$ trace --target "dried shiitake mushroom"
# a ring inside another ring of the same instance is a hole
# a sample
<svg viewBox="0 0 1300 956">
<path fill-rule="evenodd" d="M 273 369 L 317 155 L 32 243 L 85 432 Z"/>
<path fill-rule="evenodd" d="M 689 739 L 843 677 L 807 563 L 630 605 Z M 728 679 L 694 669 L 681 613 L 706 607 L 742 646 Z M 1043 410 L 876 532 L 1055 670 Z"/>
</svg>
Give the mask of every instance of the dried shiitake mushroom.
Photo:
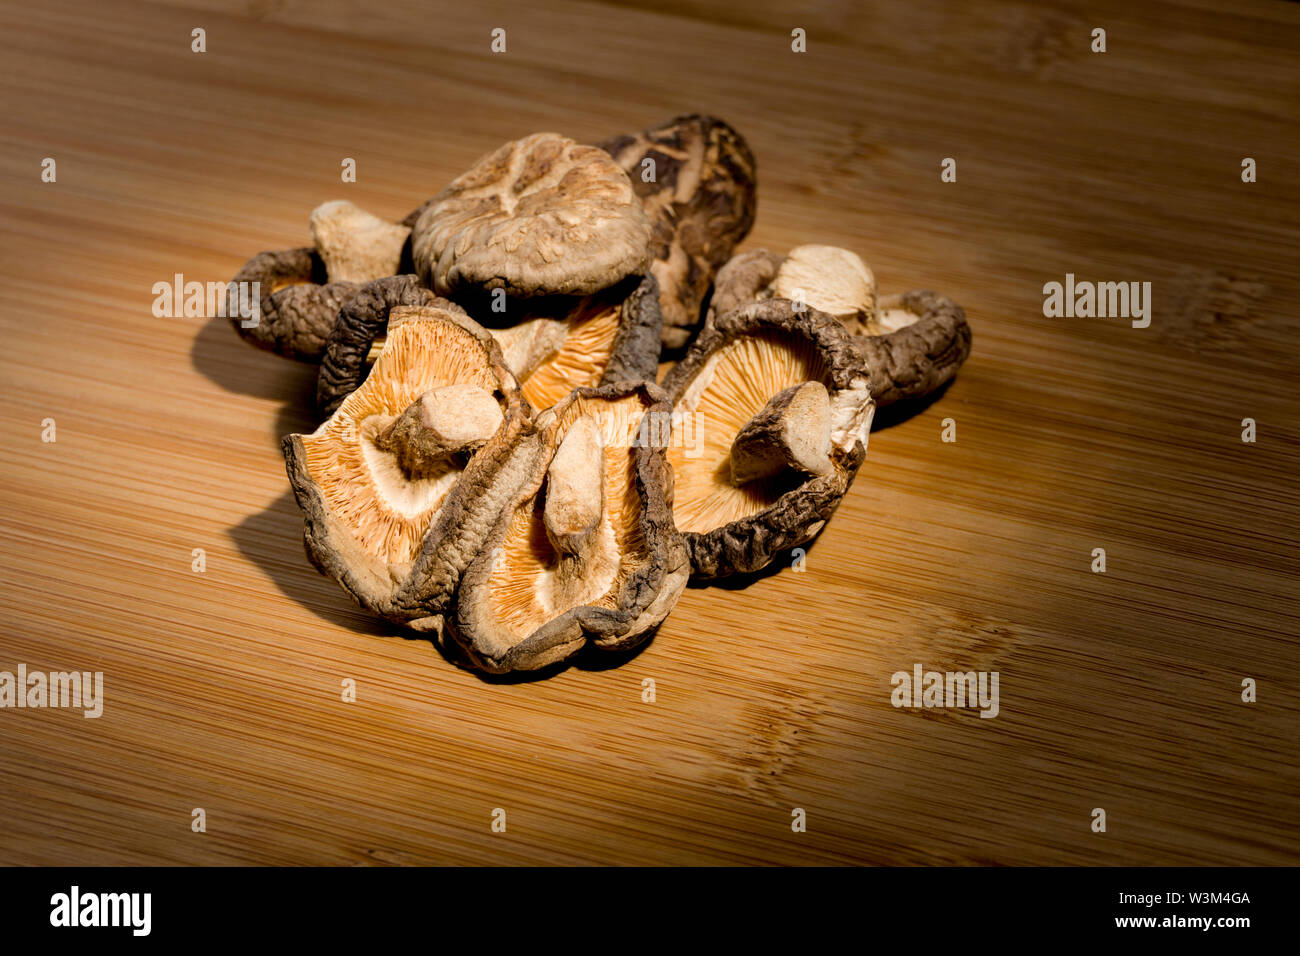
<svg viewBox="0 0 1300 956">
<path fill-rule="evenodd" d="M 260 282 L 259 321 L 247 327 L 235 308 L 229 310 L 233 326 L 245 341 L 286 357 L 311 362 L 319 360 L 329 342 L 339 310 L 357 291 L 361 283 L 397 273 L 409 255 L 410 223 L 390 224 L 348 202 L 336 201 L 323 204 L 311 213 L 310 225 L 315 246 L 260 254 L 249 260 L 233 278 L 229 295 L 236 295 L 237 283 Z"/>
<path fill-rule="evenodd" d="M 384 339 L 392 310 L 399 307 L 436 306 L 458 314 L 464 311 L 447 300 L 436 296 L 421 284 L 417 276 L 410 274 L 380 278 L 361 286 L 339 311 L 321 362 L 317 383 L 317 404 L 323 415 L 330 416 L 361 383 L 380 352 L 371 353 L 374 342 Z"/>
<path fill-rule="evenodd" d="M 672 479 L 664 457 L 671 409 L 658 387 L 646 384 L 579 389 L 537 417 L 534 430 L 517 441 L 514 466 L 527 473 L 488 536 L 482 551 L 464 573 L 448 630 L 476 665 L 491 672 L 535 669 L 566 659 L 587 643 L 606 649 L 627 649 L 643 641 L 675 605 L 691 571 L 685 544 L 675 530 L 669 503 Z"/>
<path fill-rule="evenodd" d="M 228 310 L 233 325 L 242 338 L 254 345 L 285 357 L 305 361 L 316 361 L 328 341 L 339 309 L 357 290 L 354 282 L 328 282 L 324 263 L 314 246 L 274 252 L 262 252 L 250 259 L 233 278 L 229 292 L 233 302 Z M 259 311 L 256 322 L 246 326 L 233 299 L 240 284 L 253 282 L 260 284 Z"/>
<path fill-rule="evenodd" d="M 881 297 L 876 318 L 878 333 L 857 335 L 854 340 L 871 371 L 873 398 L 882 406 L 903 400 L 920 398 L 936 391 L 953 378 L 971 351 L 971 333 L 963 308 L 950 299 L 927 289 Z"/>
<path fill-rule="evenodd" d="M 539 133 L 508 143 L 481 158 L 426 206 L 414 225 L 412 250 L 415 267 L 426 284 L 439 294 L 459 301 L 465 294 L 503 290 L 511 297 L 592 294 L 608 288 L 629 276 L 643 274 L 649 262 L 650 223 L 625 172 L 604 151 L 552 133 Z"/>
<path fill-rule="evenodd" d="M 529 425 L 529 411 L 494 339 L 455 305 L 441 301 L 431 304 L 393 308 L 388 318 L 388 344 L 369 376 L 312 435 L 289 435 L 283 443 L 288 473 L 306 522 L 305 543 L 310 560 L 369 610 L 415 629 L 440 631 L 444 614 L 461 574 L 475 556 L 520 477 L 509 474 L 515 442 Z"/>
<path fill-rule="evenodd" d="M 524 396 L 534 409 L 545 409 L 569 394 L 576 387 L 655 380 L 659 347 L 660 316 L 654 276 L 632 276 L 598 295 L 565 300 L 568 314 L 561 318 L 537 317 L 508 328 L 489 330 L 502 348 L 505 363 L 520 382 Z M 386 277 L 367 284 L 341 309 L 321 366 L 317 387 L 317 402 L 323 413 L 329 415 L 360 382 L 385 346 L 384 332 L 390 309 L 404 305 L 451 304 L 423 287 L 416 275 Z"/>
<path fill-rule="evenodd" d="M 537 669 L 565 660 L 585 646 L 621 651 L 643 643 L 673 608 L 690 576 L 705 579 L 760 570 L 778 554 L 819 534 L 861 467 L 876 406 L 928 394 L 950 380 L 970 350 L 970 332 L 960 307 L 930 291 L 880 298 L 872 271 L 852 251 L 806 244 L 781 255 L 762 250 L 731 256 L 755 220 L 755 161 L 742 136 L 713 116 L 688 115 L 643 132 L 588 147 L 550 132 L 505 143 L 395 225 L 338 200 L 311 213 L 313 247 L 258 255 L 235 278 L 262 283 L 260 321 L 239 334 L 284 356 L 321 361 L 316 396 L 326 419 L 313 433 L 284 439 L 287 472 L 305 519 L 304 545 L 312 562 L 372 613 L 437 638 L 465 662 L 492 673 Z M 653 385 L 661 349 L 686 350 L 661 387 Z"/>
<path fill-rule="evenodd" d="M 689 114 L 638 134 L 615 137 L 600 144 L 627 172 L 653 226 L 651 270 L 659 282 L 663 317 L 662 344 L 672 350 L 685 345 L 701 320 L 701 307 L 717 270 L 728 261 L 735 246 L 749 233 L 756 211 L 755 159 L 743 137 L 727 123 L 710 116 Z"/>
<path fill-rule="evenodd" d="M 576 388 L 625 382 L 654 381 L 657 372 L 661 318 L 654 275 L 633 276 L 603 294 L 584 298 L 563 319 L 535 318 L 511 329 L 493 330 L 507 357 L 507 364 L 519 379 L 524 396 L 535 409 L 546 409 L 565 397 Z"/>
<path fill-rule="evenodd" d="M 819 532 L 847 490 L 863 460 L 874 410 L 868 368 L 839 321 L 811 307 L 797 311 L 789 300 L 773 299 L 749 304 L 711 320 L 662 383 L 676 414 L 698 440 L 673 441 L 667 454 L 675 475 L 674 519 L 690 550 L 693 572 L 701 579 L 757 570 L 769 563 L 777 552 L 808 541 Z"/>
<path fill-rule="evenodd" d="M 806 245 L 794 248 L 785 257 L 761 248 L 736 256 L 718 271 L 707 323 L 750 302 L 784 299 L 832 315 L 845 326 L 871 372 L 872 394 L 878 407 L 930 394 L 953 378 L 971 350 L 971 333 L 963 309 L 950 299 L 926 290 L 879 298 L 873 273 L 855 253 L 834 246 Z"/>
</svg>

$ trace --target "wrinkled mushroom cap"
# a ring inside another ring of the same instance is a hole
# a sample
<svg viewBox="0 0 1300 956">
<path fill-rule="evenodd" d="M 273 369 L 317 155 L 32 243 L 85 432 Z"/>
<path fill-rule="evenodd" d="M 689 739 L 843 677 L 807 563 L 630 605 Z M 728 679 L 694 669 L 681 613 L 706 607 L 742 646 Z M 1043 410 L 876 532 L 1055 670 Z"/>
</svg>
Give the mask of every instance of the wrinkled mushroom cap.
<svg viewBox="0 0 1300 956">
<path fill-rule="evenodd" d="M 674 529 L 670 509 L 671 479 L 662 448 L 669 441 L 670 408 L 656 385 L 644 384 L 579 390 L 537 417 L 535 432 L 518 442 L 529 473 L 462 580 L 449 630 L 477 666 L 493 672 L 539 668 L 564 660 L 588 643 L 607 649 L 627 649 L 644 640 L 672 609 L 691 571 L 684 542 Z"/>
<path fill-rule="evenodd" d="M 880 406 L 924 397 L 937 391 L 953 379 L 971 351 L 972 333 L 962 307 L 949 298 L 928 290 L 916 290 L 880 298 L 877 316 L 878 335 L 854 335 L 854 342 L 871 371 L 873 396 Z"/>
<path fill-rule="evenodd" d="M 602 149 L 578 144 L 555 133 L 539 133 L 506 144 L 480 159 L 471 169 L 453 182 L 420 214 L 413 232 L 413 257 L 421 277 L 441 296 L 461 291 L 503 288 L 511 295 L 591 294 L 647 267 L 651 226 L 625 172 Z"/>
<path fill-rule="evenodd" d="M 330 340 L 337 314 L 368 281 L 397 273 L 409 256 L 410 223 L 391 224 L 344 200 L 323 203 L 312 212 L 310 222 L 314 246 L 259 254 L 245 264 L 230 283 L 228 313 L 239 335 L 253 345 L 299 361 L 320 361 Z M 242 284 L 259 283 L 259 314 L 254 321 L 239 314 L 237 294 Z"/>
<path fill-rule="evenodd" d="M 295 360 L 313 362 L 319 360 L 329 340 L 338 310 L 358 291 L 358 285 L 349 281 L 328 281 L 324 261 L 313 246 L 288 250 L 262 252 L 250 259 L 233 278 L 229 286 L 227 315 L 241 338 L 255 346 Z M 239 293 L 254 282 L 259 290 L 258 314 L 250 319 L 239 314 Z"/>
<path fill-rule="evenodd" d="M 674 518 L 690 549 L 694 574 L 701 579 L 757 570 L 766 565 L 777 552 L 812 539 L 834 511 L 863 460 L 874 410 L 867 369 L 838 321 L 812 308 L 797 313 L 787 299 L 752 303 L 719 318 L 706 327 L 663 383 L 686 434 L 671 444 L 668 454 L 675 478 Z M 765 431 L 786 442 L 786 467 L 778 469 L 752 468 L 753 455 L 741 458 L 746 436 Z M 813 440 L 803 447 L 773 426 L 789 415 L 797 416 L 797 428 L 825 427 L 830 449 Z M 753 480 L 735 481 L 738 461 L 747 465 L 743 478 L 758 474 Z M 811 382 L 821 383 L 826 395 L 802 387 Z"/>
<path fill-rule="evenodd" d="M 750 231 L 756 211 L 756 163 L 747 143 L 737 130 L 716 117 L 697 114 L 677 117 L 662 125 L 636 134 L 616 136 L 599 144 L 626 170 L 653 226 L 651 271 L 659 282 L 663 320 L 662 343 L 668 349 L 682 348 L 701 321 L 701 307 L 717 270 L 729 259 L 734 248 Z"/>
</svg>

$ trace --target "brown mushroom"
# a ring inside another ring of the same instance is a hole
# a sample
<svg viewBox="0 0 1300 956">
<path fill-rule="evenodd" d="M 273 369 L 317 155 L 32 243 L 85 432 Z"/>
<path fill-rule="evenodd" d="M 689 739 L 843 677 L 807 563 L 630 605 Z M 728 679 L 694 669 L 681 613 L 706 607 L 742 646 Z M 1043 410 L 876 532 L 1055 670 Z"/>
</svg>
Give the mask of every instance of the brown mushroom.
<svg viewBox="0 0 1300 956">
<path fill-rule="evenodd" d="M 961 306 L 946 297 L 929 290 L 915 290 L 880 298 L 877 317 L 878 335 L 855 335 L 855 342 L 871 371 L 873 396 L 881 406 L 930 395 L 952 380 L 971 351 L 971 330 Z"/>
<path fill-rule="evenodd" d="M 338 310 L 358 290 L 355 282 L 327 282 L 324 262 L 313 247 L 274 252 L 262 252 L 250 259 L 232 279 L 228 294 L 232 299 L 228 312 L 232 325 L 245 341 L 288 358 L 304 361 L 316 361 L 329 339 Z M 259 283 L 259 311 L 255 322 L 248 323 L 240 316 L 234 298 L 242 283 Z"/>
<path fill-rule="evenodd" d="M 368 213 L 349 202 L 337 201 L 324 204 L 312 212 L 310 224 L 315 246 L 260 254 L 249 260 L 233 278 L 229 295 L 235 296 L 238 283 L 260 283 L 259 315 L 253 324 L 238 316 L 233 299 L 228 313 L 238 334 L 251 344 L 289 358 L 310 362 L 319 361 L 328 345 L 339 311 L 366 281 L 400 272 L 410 259 L 410 223 L 391 224 Z M 407 220 L 417 215 L 423 206 L 408 215 Z"/>
<path fill-rule="evenodd" d="M 673 441 L 667 454 L 675 476 L 674 519 L 689 546 L 694 575 L 702 579 L 761 569 L 780 551 L 811 540 L 830 517 L 862 464 L 874 410 L 868 370 L 845 329 L 833 318 L 811 307 L 798 312 L 789 300 L 774 299 L 753 303 L 719 317 L 706 326 L 662 384 L 679 415 L 701 441 Z"/>
<path fill-rule="evenodd" d="M 445 303 L 394 308 L 388 319 L 388 344 L 369 376 L 312 435 L 290 435 L 283 441 L 288 473 L 306 522 L 305 541 L 309 558 L 367 609 L 418 630 L 441 631 L 442 619 L 462 571 L 481 550 L 482 541 L 521 477 L 515 464 L 517 439 L 530 428 L 528 409 L 494 339 L 456 306 Z"/>
<path fill-rule="evenodd" d="M 630 275 L 642 273 L 648 264 L 650 225 L 625 172 L 605 152 L 552 133 L 538 133 L 504 145 L 485 156 L 452 183 L 420 214 L 413 229 L 413 260 L 423 281 L 437 293 L 459 299 L 465 294 L 502 289 L 513 298 L 546 295 L 587 295 L 604 290 Z"/>
<path fill-rule="evenodd" d="M 637 134 L 614 137 L 600 144 L 627 172 L 653 226 L 651 270 L 659 282 L 663 317 L 662 344 L 667 349 L 682 348 L 700 323 L 702 304 L 716 273 L 751 229 L 756 209 L 756 162 L 744 138 L 731 126 L 712 116 L 688 115 Z"/>
<path fill-rule="evenodd" d="M 736 256 L 718 271 L 706 325 L 718 317 L 754 301 L 782 299 L 832 315 L 847 329 L 871 372 L 872 396 L 879 407 L 933 393 L 953 378 L 971 351 L 971 332 L 961 307 L 944 296 L 925 290 L 879 298 L 872 272 L 855 253 L 837 247 L 808 245 L 794 248 L 785 257 L 759 248 Z"/>
<path fill-rule="evenodd" d="M 674 529 L 670 507 L 671 475 L 663 455 L 670 409 L 658 387 L 650 384 L 580 389 L 538 416 L 535 431 L 518 442 L 528 472 L 486 540 L 483 550 L 463 575 L 449 630 L 475 665 L 491 672 L 537 669 L 566 659 L 587 643 L 603 649 L 627 649 L 644 641 L 675 605 L 691 570 L 684 543 Z"/>
<path fill-rule="evenodd" d="M 377 279 L 357 288 L 346 304 L 339 310 L 322 359 L 317 381 L 317 404 L 323 415 L 331 415 L 362 382 L 381 352 L 372 352 L 373 344 L 384 339 L 392 310 L 401 307 L 432 306 L 463 314 L 459 306 L 436 296 L 421 284 L 417 276 L 410 274 Z"/>
</svg>

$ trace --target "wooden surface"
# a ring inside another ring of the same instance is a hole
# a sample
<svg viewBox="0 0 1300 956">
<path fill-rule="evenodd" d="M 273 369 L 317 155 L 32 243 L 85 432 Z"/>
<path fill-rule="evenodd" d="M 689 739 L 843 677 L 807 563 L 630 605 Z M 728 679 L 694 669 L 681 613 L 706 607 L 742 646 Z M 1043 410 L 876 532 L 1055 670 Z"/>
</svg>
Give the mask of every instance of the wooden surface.
<svg viewBox="0 0 1300 956">
<path fill-rule="evenodd" d="M 1300 5 L 1259 1 L 1222 14 L 1211 4 L 810 4 L 596 3 L 500 4 L 205 2 L 134 5 L 112 1 L 0 7 L 3 353 L 0 357 L 0 670 L 103 670 L 107 702 L 97 721 L 68 710 L 0 710 L 0 863 L 1299 863 L 1297 462 Z M 153 282 L 227 280 L 251 253 L 306 243 L 308 211 L 334 197 L 398 218 L 499 142 L 545 128 L 589 141 L 695 110 L 716 112 L 744 131 L 760 161 L 760 211 L 746 249 L 819 242 L 855 248 L 873 265 L 884 291 L 934 287 L 964 303 L 974 330 L 974 355 L 940 401 L 874 433 L 864 471 L 797 575 L 785 568 L 742 587 L 692 588 L 646 650 L 616 669 L 570 668 L 540 681 L 492 682 L 453 667 L 431 645 L 374 623 L 306 562 L 277 440 L 311 426 L 312 370 L 248 348 L 220 321 L 153 317 Z M 890 674 L 914 666 L 1000 672 L 1000 714 L 892 708 Z M 1070 272 L 1082 279 L 1152 282 L 1153 323 L 1043 317 L 1042 284 Z M 1092 27 L 1107 28 L 1109 53 L 1088 52 Z M 487 52 L 494 26 L 508 28 L 507 54 Z M 358 182 L 339 183 L 340 159 L 357 159 Z M 792 28 L 808 30 L 808 54 L 790 53 Z M 942 158 L 957 158 L 958 182 L 940 183 Z M 207 29 L 207 53 L 189 52 L 194 26 Z M 39 181 L 45 156 L 57 158 L 57 183 Z M 1258 703 L 1240 701 L 1244 677 L 1258 680 Z M 1240 181 L 1245 156 L 1258 160 L 1258 183 Z M 1106 549 L 1107 573 L 1090 573 L 1092 549 Z M 1244 417 L 1258 421 L 1258 442 L 1240 441 Z M 791 832 L 792 808 L 807 810 L 807 833 Z M 1090 831 L 1094 807 L 1108 811 L 1107 833 Z M 342 679 L 356 679 L 358 702 L 340 701 Z M 507 810 L 507 832 L 490 832 L 493 808 Z M 191 549 L 206 549 L 207 572 L 191 572 Z M 57 442 L 41 442 L 44 418 L 57 420 Z M 657 681 L 657 702 L 641 702 L 643 679 Z M 207 833 L 190 831 L 196 807 L 206 810 Z M 939 440 L 950 416 L 958 441 Z"/>
</svg>

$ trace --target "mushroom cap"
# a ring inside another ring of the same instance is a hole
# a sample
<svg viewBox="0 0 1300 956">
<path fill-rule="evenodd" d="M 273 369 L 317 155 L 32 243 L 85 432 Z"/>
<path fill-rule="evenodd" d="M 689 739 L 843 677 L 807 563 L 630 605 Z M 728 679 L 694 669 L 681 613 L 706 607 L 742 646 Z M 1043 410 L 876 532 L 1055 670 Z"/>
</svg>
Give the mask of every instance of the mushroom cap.
<svg viewBox="0 0 1300 956">
<path fill-rule="evenodd" d="M 338 313 L 366 281 L 402 271 L 403 264 L 410 271 L 410 222 L 388 223 L 343 200 L 323 204 L 312 212 L 310 225 L 315 246 L 259 254 L 248 261 L 233 278 L 230 295 L 234 296 L 234 283 L 255 282 L 260 283 L 259 322 L 246 327 L 234 308 L 228 310 L 237 333 L 251 344 L 298 361 L 319 362 L 330 340 Z"/>
<path fill-rule="evenodd" d="M 662 341 L 665 348 L 680 349 L 700 322 L 702 305 L 715 274 L 752 227 L 756 210 L 756 163 L 746 140 L 732 127 L 716 117 L 696 114 L 677 117 L 662 125 L 637 134 L 616 136 L 599 144 L 626 170 L 653 226 L 651 270 L 659 283 L 663 322 Z M 653 179 L 647 175 L 646 159 L 653 161 Z"/>
<path fill-rule="evenodd" d="M 539 133 L 508 143 L 481 158 L 420 213 L 413 231 L 413 256 L 419 274 L 434 291 L 449 296 L 459 291 L 503 288 L 511 295 L 591 294 L 647 267 L 651 227 L 626 173 L 604 151 L 553 133 Z"/>
<path fill-rule="evenodd" d="M 509 468 L 516 439 L 528 426 L 528 410 L 493 338 L 455 306 L 444 304 L 394 308 L 388 322 L 389 343 L 369 376 L 312 435 L 289 435 L 284 442 L 288 474 L 306 521 L 305 540 L 309 556 L 322 572 L 336 579 L 364 608 L 419 629 L 438 629 L 460 573 L 478 552 L 481 540 L 513 486 Z M 401 467 L 400 456 L 380 439 L 394 422 L 427 393 L 455 385 L 473 386 L 494 395 L 502 410 L 501 427 L 466 462 L 448 459 L 414 477 Z"/>
<path fill-rule="evenodd" d="M 872 271 L 852 252 L 835 247 L 810 245 L 795 248 L 788 257 L 761 248 L 735 256 L 718 273 L 705 327 L 721 316 L 752 302 L 785 299 L 799 287 L 807 304 L 815 309 L 830 312 L 844 326 L 871 373 L 872 395 L 878 407 L 928 396 L 952 380 L 971 351 L 971 331 L 962 308 L 949 298 L 924 289 L 877 298 Z"/>
<path fill-rule="evenodd" d="M 672 479 L 664 453 L 671 413 L 662 391 L 650 383 L 579 389 L 537 417 L 535 431 L 518 440 L 527 473 L 487 539 L 483 549 L 463 575 L 448 629 L 474 665 L 492 672 L 536 669 L 564 660 L 589 643 L 604 649 L 627 649 L 645 640 L 674 606 L 689 577 L 690 566 L 685 544 L 673 526 L 670 504 Z M 599 449 L 590 448 L 592 431 L 602 439 Z M 593 524 L 593 506 L 599 501 L 599 513 Z"/>
<path fill-rule="evenodd" d="M 881 407 L 901 401 L 918 399 L 936 392 L 954 378 L 971 351 L 972 334 L 963 309 L 951 299 L 929 290 L 915 290 L 880 298 L 877 320 L 881 335 L 854 335 L 854 342 L 871 371 L 873 397 Z"/>
<path fill-rule="evenodd" d="M 674 519 L 690 550 L 694 576 L 708 578 L 759 570 L 778 552 L 812 539 L 822 528 L 849 487 L 864 458 L 874 409 L 868 370 L 844 329 L 835 319 L 810 307 L 799 313 L 787 299 L 751 303 L 706 325 L 681 361 L 667 375 L 663 384 L 685 433 L 667 451 L 675 477 Z M 829 405 L 830 468 L 813 476 L 790 467 L 777 474 L 737 485 L 732 479 L 732 449 L 737 436 L 768 410 L 775 396 L 809 381 L 824 385 Z"/>
<path fill-rule="evenodd" d="M 231 280 L 229 295 L 234 296 L 238 283 L 259 283 L 259 313 L 256 323 L 246 327 L 234 307 L 228 309 L 232 324 L 241 338 L 253 345 L 291 359 L 310 362 L 318 360 L 329 340 L 338 311 L 358 289 L 357 284 L 349 281 L 328 282 L 324 262 L 313 246 L 288 250 L 262 252 L 250 259 Z"/>
</svg>

